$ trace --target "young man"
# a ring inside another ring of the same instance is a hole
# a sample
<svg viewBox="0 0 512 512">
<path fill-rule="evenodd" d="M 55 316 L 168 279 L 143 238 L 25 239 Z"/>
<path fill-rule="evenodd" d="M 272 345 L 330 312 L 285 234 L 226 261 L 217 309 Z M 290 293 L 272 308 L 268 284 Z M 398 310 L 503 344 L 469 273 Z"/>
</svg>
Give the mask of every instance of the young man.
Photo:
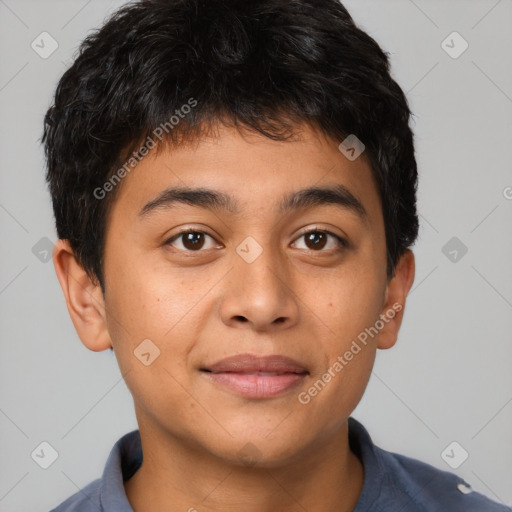
<svg viewBox="0 0 512 512">
<path fill-rule="evenodd" d="M 364 393 L 378 347 L 385 350 L 395 344 L 415 272 L 411 248 L 419 231 L 416 207 L 417 172 L 406 97 L 390 75 L 388 59 L 373 39 L 356 27 L 344 7 L 335 0 L 147 0 L 126 5 L 83 43 L 74 64 L 63 76 L 45 120 L 44 138 L 50 186 L 59 238 L 52 257 L 71 317 L 84 345 L 95 352 L 112 348 L 133 398 L 139 429 L 122 437 L 110 453 L 103 476 L 53 510 L 58 511 L 158 512 L 242 510 L 246 512 L 502 511 L 506 508 L 473 491 L 460 477 L 374 446 L 365 428 L 350 416 Z"/>
</svg>

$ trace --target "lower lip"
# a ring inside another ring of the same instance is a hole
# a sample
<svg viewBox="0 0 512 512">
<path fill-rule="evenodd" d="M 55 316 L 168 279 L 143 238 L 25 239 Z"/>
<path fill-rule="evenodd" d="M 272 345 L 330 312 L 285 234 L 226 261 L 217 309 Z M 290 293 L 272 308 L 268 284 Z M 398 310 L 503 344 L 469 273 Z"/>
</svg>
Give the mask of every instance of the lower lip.
<svg viewBox="0 0 512 512">
<path fill-rule="evenodd" d="M 218 384 L 229 389 L 242 396 L 248 398 L 268 398 L 277 396 L 299 385 L 307 375 L 306 373 L 301 374 L 291 373 L 270 376 L 266 375 L 235 373 L 228 372 L 224 373 L 202 372 L 209 378 Z"/>
</svg>

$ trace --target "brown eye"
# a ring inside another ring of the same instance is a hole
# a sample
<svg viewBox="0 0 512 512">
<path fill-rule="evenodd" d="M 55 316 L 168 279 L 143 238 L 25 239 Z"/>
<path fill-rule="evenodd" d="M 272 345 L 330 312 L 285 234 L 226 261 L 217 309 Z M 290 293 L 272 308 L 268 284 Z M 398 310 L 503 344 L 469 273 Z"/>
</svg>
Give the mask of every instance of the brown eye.
<svg viewBox="0 0 512 512">
<path fill-rule="evenodd" d="M 348 247 L 348 243 L 342 238 L 329 231 L 315 229 L 302 234 L 297 240 L 304 239 L 304 243 L 305 247 L 297 247 L 313 251 L 322 252 L 326 252 L 330 250 L 342 250 Z M 331 245 L 325 249 L 324 248 L 329 244 Z M 333 243 L 329 240 L 331 239 L 335 242 Z"/>
<path fill-rule="evenodd" d="M 326 245 L 327 241 L 327 234 L 323 232 L 315 231 L 317 232 L 310 232 L 304 235 L 306 244 L 309 248 L 314 250 L 321 249 Z"/>
<path fill-rule="evenodd" d="M 189 250 L 194 250 L 201 249 L 204 244 L 204 233 L 194 232 L 182 234 L 182 238 L 184 247 Z"/>
<path fill-rule="evenodd" d="M 169 239 L 166 243 L 166 245 L 170 245 L 182 251 L 194 252 L 198 252 L 206 246 L 209 239 L 214 240 L 211 236 L 206 233 L 201 231 L 190 230 L 181 232 Z M 211 243 L 211 247 L 206 247 L 206 249 L 211 248 L 215 245 Z"/>
</svg>

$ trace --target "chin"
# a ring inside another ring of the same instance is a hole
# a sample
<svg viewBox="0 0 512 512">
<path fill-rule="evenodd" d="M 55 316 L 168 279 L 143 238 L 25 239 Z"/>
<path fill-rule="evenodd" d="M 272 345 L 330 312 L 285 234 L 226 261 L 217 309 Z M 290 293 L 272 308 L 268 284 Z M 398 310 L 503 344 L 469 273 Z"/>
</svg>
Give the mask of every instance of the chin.
<svg viewBox="0 0 512 512">
<path fill-rule="evenodd" d="M 255 468 L 274 468 L 288 465 L 299 459 L 303 451 L 297 436 L 285 431 L 280 433 L 280 435 L 272 434 L 267 437 L 268 433 L 266 430 L 264 434 L 252 434 L 246 431 L 238 435 L 232 431 L 233 438 L 226 434 L 225 438 L 216 442 L 213 446 L 211 438 L 209 441 L 210 446 L 204 447 L 208 450 L 215 456 L 222 460 L 239 467 Z"/>
</svg>

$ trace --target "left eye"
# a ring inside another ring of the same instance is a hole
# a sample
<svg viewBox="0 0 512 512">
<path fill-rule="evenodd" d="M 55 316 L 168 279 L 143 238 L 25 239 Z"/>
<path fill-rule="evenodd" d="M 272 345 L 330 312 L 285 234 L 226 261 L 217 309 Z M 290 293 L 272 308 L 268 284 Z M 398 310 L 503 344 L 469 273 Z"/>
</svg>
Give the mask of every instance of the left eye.
<svg viewBox="0 0 512 512">
<path fill-rule="evenodd" d="M 329 238 L 333 239 L 335 243 L 331 243 L 331 247 L 327 247 L 327 250 L 332 249 L 339 249 L 346 248 L 348 245 L 346 241 L 342 238 L 329 231 L 321 230 L 312 230 L 302 234 L 297 240 L 304 238 L 306 247 L 304 248 L 307 250 L 320 251 L 326 247 L 329 242 Z"/>
</svg>

